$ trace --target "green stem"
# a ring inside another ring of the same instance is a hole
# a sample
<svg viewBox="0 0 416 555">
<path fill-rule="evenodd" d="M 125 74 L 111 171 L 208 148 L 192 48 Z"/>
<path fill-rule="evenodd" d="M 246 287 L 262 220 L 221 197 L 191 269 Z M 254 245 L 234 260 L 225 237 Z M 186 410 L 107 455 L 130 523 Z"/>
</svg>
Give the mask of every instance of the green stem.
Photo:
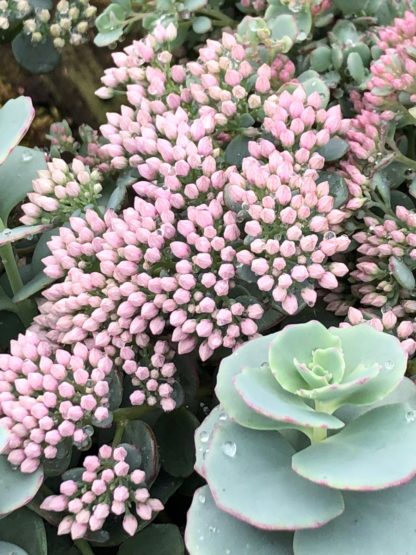
<svg viewBox="0 0 416 555">
<path fill-rule="evenodd" d="M 114 448 L 118 446 L 121 441 L 124 431 L 125 428 L 128 422 L 127 420 L 120 420 L 122 421 L 117 421 L 115 433 L 112 445 L 113 447 Z"/>
<path fill-rule="evenodd" d="M 406 165 L 411 169 L 416 170 L 416 161 L 411 159 L 399 152 L 396 152 L 394 159 L 395 160 L 402 163 Z"/>
<path fill-rule="evenodd" d="M 0 247 L 0 258 L 3 264 L 12 292 L 14 296 L 24 285 L 17 266 L 13 248 L 11 244 L 7 244 Z M 33 302 L 29 299 L 16 304 L 18 315 L 24 325 L 28 327 L 31 323 L 36 313 L 36 308 Z M 0 219 L 0 232 L 4 231 L 6 228 L 1 218 Z"/>
<path fill-rule="evenodd" d="M 78 549 L 82 555 L 94 555 L 94 553 L 89 544 L 87 541 L 80 539 L 74 541 L 74 544 Z"/>
<path fill-rule="evenodd" d="M 215 9 L 209 8 L 203 8 L 205 9 L 198 10 L 197 13 L 203 15 L 210 16 L 208 17 L 213 18 L 220 22 L 221 22 L 222 26 L 228 26 L 232 27 L 235 25 L 235 21 L 231 18 L 224 14 L 220 11 Z"/>
<path fill-rule="evenodd" d="M 154 408 L 147 405 L 142 405 L 144 406 L 139 406 L 123 408 L 118 409 L 113 412 L 113 416 L 114 420 L 117 424 L 122 422 L 126 423 L 127 421 L 132 420 L 139 419 L 152 410 Z"/>
<path fill-rule="evenodd" d="M 327 430 L 325 429 L 317 428 L 313 428 L 309 437 L 310 437 L 311 441 L 312 444 L 317 443 L 327 438 Z"/>
</svg>

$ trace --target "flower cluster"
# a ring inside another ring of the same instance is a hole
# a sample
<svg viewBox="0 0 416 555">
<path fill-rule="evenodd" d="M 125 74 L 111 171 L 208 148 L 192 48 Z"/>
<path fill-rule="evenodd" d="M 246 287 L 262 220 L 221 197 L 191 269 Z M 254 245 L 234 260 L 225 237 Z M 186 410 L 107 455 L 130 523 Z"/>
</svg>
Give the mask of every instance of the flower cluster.
<svg viewBox="0 0 416 555">
<path fill-rule="evenodd" d="M 15 24 L 17 21 L 21 20 L 30 13 L 32 9 L 30 3 L 26 0 L 0 0 L 0 29 L 5 30 L 9 29 L 11 25 Z"/>
<path fill-rule="evenodd" d="M 411 357 L 416 353 L 416 324 L 414 315 L 416 312 L 416 301 L 412 300 L 407 300 L 393 307 L 388 306 L 383 310 L 379 310 L 372 308 L 361 308 L 349 307 L 346 322 L 340 324 L 341 328 L 351 325 L 358 325 L 366 322 L 377 330 L 389 333 L 398 337 L 405 352 Z"/>
<path fill-rule="evenodd" d="M 20 221 L 27 225 L 39 223 L 48 223 L 61 224 L 66 222 L 69 216 L 77 210 L 81 210 L 88 205 L 95 204 L 102 190 L 101 181 L 102 177 L 98 170 L 91 171 L 84 163 L 77 159 L 73 160 L 70 166 L 61 158 L 57 158 L 48 163 L 48 169 L 38 171 L 38 178 L 33 181 L 33 192 L 27 194 L 30 202 L 22 205 L 24 215 Z"/>
<path fill-rule="evenodd" d="M 353 237 L 359 243 L 358 252 L 365 256 L 358 257 L 356 268 L 351 274 L 354 281 L 353 289 L 363 304 L 378 307 L 382 307 L 387 304 L 396 303 L 403 291 L 407 295 L 413 290 L 415 283 L 412 273 L 416 258 L 416 213 L 398 205 L 396 209 L 396 217 L 386 217 L 383 221 L 369 215 L 363 219 L 367 229 L 358 232 Z"/>
<path fill-rule="evenodd" d="M 117 517 L 123 515 L 123 528 L 129 535 L 133 536 L 138 528 L 139 521 L 150 521 L 157 512 L 163 510 L 163 505 L 160 500 L 151 497 L 146 485 L 146 476 L 144 471 L 138 468 L 133 468 L 127 461 L 128 453 L 126 449 L 121 446 L 114 448 L 108 445 L 101 445 L 97 456 L 87 456 L 83 462 L 83 471 L 78 480 L 64 480 L 60 486 L 60 495 L 47 496 L 40 507 L 45 510 L 60 512 L 67 511 L 68 515 L 63 518 L 58 528 L 58 535 L 71 534 L 72 539 L 82 538 L 89 532 L 101 530 L 110 516 Z"/>
<path fill-rule="evenodd" d="M 110 420 L 108 405 L 109 384 L 106 379 L 112 368 L 112 361 L 96 348 L 89 349 L 85 344 L 76 343 L 71 352 L 58 348 L 36 331 L 28 331 L 11 342 L 9 354 L 0 354 L 0 424 L 10 431 L 9 437 L 5 452 L 10 463 L 19 467 L 22 472 L 33 472 L 43 460 L 56 458 L 62 442 L 68 441 L 81 448 L 89 445 L 90 427 L 95 423 L 106 425 Z"/>
<path fill-rule="evenodd" d="M 403 17 L 395 19 L 393 25 L 379 29 L 378 47 L 382 50 L 382 55 L 370 65 L 371 77 L 367 85 L 368 92 L 364 95 L 365 100 L 368 105 L 382 112 L 383 117 L 389 118 L 394 117 L 401 117 L 407 113 L 405 106 L 414 106 L 416 102 L 416 63 L 414 59 L 414 51 L 416 44 L 416 14 L 410 11 L 406 11 Z"/>
<path fill-rule="evenodd" d="M 59 0 L 53 13 L 48 9 L 42 8 L 36 10 L 33 17 L 25 20 L 23 26 L 23 30 L 31 39 L 35 43 L 39 43 L 51 37 L 55 48 L 61 49 L 67 44 L 78 45 L 86 41 L 89 28 L 93 25 L 97 9 L 95 6 L 90 5 L 89 0 Z"/>
</svg>

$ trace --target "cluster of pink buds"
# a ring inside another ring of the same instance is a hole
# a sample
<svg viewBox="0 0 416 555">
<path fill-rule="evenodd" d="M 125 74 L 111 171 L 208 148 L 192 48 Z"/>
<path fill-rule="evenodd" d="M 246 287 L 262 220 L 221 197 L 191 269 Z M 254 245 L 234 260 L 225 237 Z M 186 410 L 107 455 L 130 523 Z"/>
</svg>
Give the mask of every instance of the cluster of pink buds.
<svg viewBox="0 0 416 555">
<path fill-rule="evenodd" d="M 96 348 L 89 349 L 83 343 L 76 343 L 70 352 L 58 348 L 35 332 L 29 330 L 11 343 L 10 354 L 0 354 L 0 424 L 8 429 L 10 433 L 5 452 L 10 463 L 24 472 L 30 473 L 37 469 L 42 460 L 56 458 L 61 441 L 70 441 L 80 448 L 87 446 L 92 429 L 91 424 L 107 425 L 111 422 L 108 407 L 109 384 L 106 378 L 112 369 L 112 361 Z"/>
<path fill-rule="evenodd" d="M 117 67 L 108 69 L 102 79 L 104 86 L 96 92 L 101 97 L 111 97 L 115 91 L 126 90 L 129 104 L 139 109 L 139 116 L 125 109 L 121 116 L 133 118 L 142 126 L 144 117 L 143 113 L 160 115 L 169 110 L 174 111 L 180 107 L 189 113 L 200 116 L 203 126 L 212 133 L 220 134 L 221 140 L 227 140 L 228 133 L 251 124 L 252 118 L 261 117 L 261 107 L 264 100 L 273 89 L 277 89 L 281 84 L 290 81 L 294 75 L 294 65 L 287 57 L 280 54 L 272 58 L 269 64 L 260 62 L 259 54 L 250 47 L 243 44 L 232 34 L 224 33 L 220 41 L 208 40 L 206 44 L 199 52 L 199 58 L 184 65 L 172 65 L 172 55 L 166 50 L 162 50 L 164 44 L 151 35 L 127 47 L 124 52 L 112 54 Z M 111 114 L 108 123 L 118 126 L 120 122 Z M 124 148 L 131 154 L 131 143 Z M 104 128 L 104 136 L 108 137 L 108 130 Z M 142 135 L 143 139 L 148 135 Z M 126 128 L 121 126 L 122 131 Z"/>
<path fill-rule="evenodd" d="M 161 336 L 166 324 L 166 318 L 163 314 L 176 308 L 175 301 L 167 302 L 169 297 L 178 287 L 174 278 L 159 278 L 162 250 L 167 238 L 171 237 L 175 230 L 169 220 L 173 220 L 173 213 L 162 204 L 155 206 L 137 197 L 134 207 L 124 211 L 121 217 L 108 210 L 103 220 L 95 211 L 87 210 L 84 218 L 70 217 L 70 228 L 62 227 L 59 235 L 53 237 L 49 244 L 51 255 L 45 259 L 45 273 L 56 278 L 65 276 L 64 281 L 52 285 L 43 294 L 47 300 L 40 307 L 40 314 L 35 320 L 45 330 L 48 338 L 61 344 L 71 344 L 92 339 L 95 346 L 102 349 L 133 378 L 133 383 L 142 387 L 131 395 L 131 404 L 154 404 L 158 401 L 165 410 L 172 410 L 175 404 L 171 396 L 175 368 L 172 363 L 173 353 L 163 341 L 150 342 L 149 335 Z"/>
<path fill-rule="evenodd" d="M 60 494 L 46 497 L 41 506 L 43 510 L 70 513 L 62 519 L 58 529 L 58 535 L 71 534 L 72 539 L 80 539 L 90 532 L 102 530 L 108 518 L 123 517 L 122 523 L 124 530 L 133 537 L 137 529 L 140 521 L 150 521 L 158 511 L 163 510 L 163 505 L 159 499 L 152 498 L 147 488 L 145 472 L 138 468 L 133 468 L 126 461 L 128 453 L 126 449 L 121 446 L 114 448 L 108 445 L 101 445 L 97 456 L 87 456 L 83 462 L 84 470 L 79 480 L 64 480 L 60 486 Z"/>
<path fill-rule="evenodd" d="M 48 169 L 38 171 L 38 177 L 33 182 L 33 191 L 28 194 L 30 202 L 22 205 L 24 216 L 20 219 L 25 226 L 40 223 L 48 223 L 61 224 L 66 222 L 69 216 L 77 210 L 81 210 L 90 204 L 95 205 L 97 200 L 100 196 L 102 189 L 100 172 L 96 170 L 91 170 L 79 160 L 75 158 L 69 167 L 63 159 L 55 158 L 48 165 Z"/>
<path fill-rule="evenodd" d="M 369 216 L 364 218 L 366 229 L 356 233 L 353 237 L 360 245 L 357 250 L 364 256 L 358 258 L 356 268 L 351 274 L 354 281 L 353 290 L 364 305 L 380 307 L 397 299 L 403 290 L 414 289 L 412 271 L 415 265 L 416 257 L 416 213 L 398 205 L 395 216 L 386 217 L 383 221 Z"/>
<path fill-rule="evenodd" d="M 416 105 L 416 62 L 414 58 L 414 51 L 416 44 L 416 14 L 407 10 L 402 18 L 396 18 L 392 26 L 380 28 L 378 46 L 384 53 L 370 65 L 371 77 L 367 85 L 368 92 L 364 95 L 366 103 L 381 112 L 384 119 L 398 118 L 409 113 L 403 106 L 404 96 L 407 104 Z"/>
<path fill-rule="evenodd" d="M 346 322 L 339 325 L 342 327 L 361 324 L 366 322 L 377 330 L 393 334 L 398 337 L 405 352 L 411 357 L 416 353 L 416 324 L 414 316 L 416 312 L 416 300 L 409 300 L 393 307 L 386 306 L 383 310 L 379 311 L 372 308 L 362 308 L 360 309 L 352 307 L 349 308 Z"/>
</svg>

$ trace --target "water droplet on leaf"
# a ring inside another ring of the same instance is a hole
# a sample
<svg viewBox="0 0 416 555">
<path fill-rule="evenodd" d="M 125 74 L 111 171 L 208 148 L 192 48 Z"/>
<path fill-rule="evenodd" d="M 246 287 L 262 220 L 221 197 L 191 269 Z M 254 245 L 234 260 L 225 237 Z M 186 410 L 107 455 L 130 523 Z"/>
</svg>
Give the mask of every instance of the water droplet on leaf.
<svg viewBox="0 0 416 555">
<path fill-rule="evenodd" d="M 202 504 L 204 504 L 206 500 L 206 498 L 204 494 L 200 494 L 198 497 L 199 502 Z"/>
<path fill-rule="evenodd" d="M 394 362 L 391 360 L 389 360 L 385 362 L 385 368 L 389 370 L 393 369 L 394 365 Z"/>
<path fill-rule="evenodd" d="M 411 410 L 407 412 L 405 417 L 407 422 L 410 423 L 412 423 L 416 421 L 416 411 L 412 410 Z"/>
<path fill-rule="evenodd" d="M 228 441 L 223 444 L 222 449 L 223 453 L 227 456 L 231 458 L 235 457 L 237 451 L 237 447 L 236 443 L 231 441 Z"/>
<path fill-rule="evenodd" d="M 31 154 L 27 152 L 26 152 L 24 153 L 23 153 L 22 157 L 22 161 L 25 162 L 30 162 L 28 161 L 32 160 L 32 154 Z"/>
<path fill-rule="evenodd" d="M 204 431 L 202 431 L 201 433 L 200 431 L 199 437 L 201 442 L 204 443 L 208 442 L 210 435 L 208 432 Z"/>
</svg>

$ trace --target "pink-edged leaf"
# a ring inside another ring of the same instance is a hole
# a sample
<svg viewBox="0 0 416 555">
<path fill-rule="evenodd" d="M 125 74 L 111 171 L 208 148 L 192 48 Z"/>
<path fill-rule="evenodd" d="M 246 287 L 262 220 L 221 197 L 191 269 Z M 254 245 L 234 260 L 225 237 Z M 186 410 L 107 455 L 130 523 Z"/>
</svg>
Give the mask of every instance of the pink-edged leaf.
<svg viewBox="0 0 416 555">
<path fill-rule="evenodd" d="M 375 408 L 358 417 L 338 433 L 297 453 L 293 458 L 292 467 L 299 475 L 315 483 L 342 490 L 369 491 L 392 487 L 408 482 L 416 475 L 416 412 L 406 404 L 393 404 Z"/>
<path fill-rule="evenodd" d="M 10 100 L 0 108 L 0 164 L 3 163 L 14 147 L 18 145 L 21 140 L 28 130 L 34 118 L 35 112 L 31 99 L 27 97 L 22 96 L 15 99 Z"/>
<path fill-rule="evenodd" d="M 188 512 L 185 539 L 186 546 L 190 555 L 209 555 L 218 554 L 255 555 L 293 555 L 292 545 L 293 539 L 293 534 L 286 532 L 271 532 L 257 529 L 223 512 L 217 507 L 208 487 L 204 486 L 195 492 L 192 504 Z"/>
<path fill-rule="evenodd" d="M 5 457 L 1 455 L 0 460 L 0 518 L 25 505 L 31 501 L 36 494 L 43 482 L 43 471 L 39 469 L 32 473 L 26 474 L 12 468 Z"/>
<path fill-rule="evenodd" d="M 331 415 L 316 411 L 296 396 L 283 389 L 278 383 L 267 367 L 249 369 L 247 368 L 233 378 L 234 385 L 238 393 L 248 407 L 265 417 L 298 427 L 329 429 L 338 429 L 344 426 L 342 421 Z"/>
<path fill-rule="evenodd" d="M 416 479 L 405 485 L 375 492 L 344 492 L 345 510 L 343 514 L 318 530 L 306 530 L 295 532 L 294 551 L 297 555 L 320 555 L 324 554 L 349 555 L 410 555 L 416 553 L 415 514 L 416 501 Z"/>
<path fill-rule="evenodd" d="M 11 229 L 6 229 L 2 232 L 0 232 L 0 247 L 4 245 L 9 244 L 16 242 L 25 238 L 30 238 L 34 235 L 39 234 L 46 230 L 50 229 L 52 226 L 49 224 L 38 224 L 40 225 L 24 226 L 19 226 L 15 228 Z"/>
<path fill-rule="evenodd" d="M 219 508 L 238 519 L 263 530 L 294 530 L 302 528 L 319 527 L 342 513 L 344 507 L 342 495 L 337 491 L 321 487 L 295 474 L 290 467 L 294 449 L 279 432 L 250 430 L 228 420 L 217 424 L 204 463 L 205 477 L 216 504 Z"/>
</svg>

